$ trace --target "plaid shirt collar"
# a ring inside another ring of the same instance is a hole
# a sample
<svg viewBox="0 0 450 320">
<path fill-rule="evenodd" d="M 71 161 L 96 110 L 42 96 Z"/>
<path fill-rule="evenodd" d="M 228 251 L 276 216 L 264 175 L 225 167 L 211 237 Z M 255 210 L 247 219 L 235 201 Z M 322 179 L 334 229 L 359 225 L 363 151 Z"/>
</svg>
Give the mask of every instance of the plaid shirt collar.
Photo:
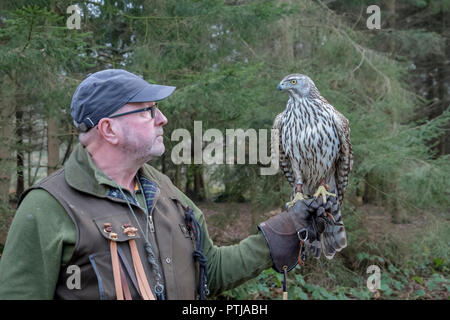
<svg viewBox="0 0 450 320">
<path fill-rule="evenodd" d="M 155 195 L 158 188 L 156 184 L 145 177 L 139 176 L 138 178 L 143 190 L 139 190 L 139 185 L 136 180 L 134 191 L 135 193 L 139 192 L 143 192 L 147 206 L 148 210 L 151 211 L 155 199 Z M 123 195 L 119 188 L 114 187 L 110 187 L 108 194 L 109 197 L 118 198 L 116 199 L 126 200 Z M 123 191 L 129 202 L 139 206 L 139 204 L 134 196 L 132 196 L 129 192 Z"/>
</svg>

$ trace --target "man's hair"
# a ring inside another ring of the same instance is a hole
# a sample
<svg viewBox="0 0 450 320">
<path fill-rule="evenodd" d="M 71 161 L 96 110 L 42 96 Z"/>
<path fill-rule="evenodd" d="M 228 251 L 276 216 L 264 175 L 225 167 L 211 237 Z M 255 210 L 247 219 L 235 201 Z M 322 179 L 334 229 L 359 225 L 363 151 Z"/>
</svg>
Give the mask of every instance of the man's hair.
<svg viewBox="0 0 450 320">
<path fill-rule="evenodd" d="M 86 147 L 94 141 L 97 136 L 96 128 L 94 127 L 92 128 L 86 132 L 80 132 L 78 138 L 81 144 Z M 142 103 L 128 103 L 130 104 L 126 104 L 119 109 L 112 113 L 111 115 L 117 114 L 121 112 L 120 110 L 124 107 L 128 105 L 134 106 Z"/>
<path fill-rule="evenodd" d="M 95 128 L 92 128 L 92 129 L 86 132 L 80 132 L 78 138 L 81 144 L 86 147 L 94 141 L 96 137 L 97 133 Z"/>
</svg>

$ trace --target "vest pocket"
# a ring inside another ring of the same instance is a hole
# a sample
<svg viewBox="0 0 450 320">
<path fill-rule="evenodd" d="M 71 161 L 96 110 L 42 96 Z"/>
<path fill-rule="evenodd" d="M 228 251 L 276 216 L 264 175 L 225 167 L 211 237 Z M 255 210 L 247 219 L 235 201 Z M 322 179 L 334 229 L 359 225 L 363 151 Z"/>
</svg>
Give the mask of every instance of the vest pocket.
<svg viewBox="0 0 450 320">
<path fill-rule="evenodd" d="M 99 232 L 106 242 L 114 241 L 117 245 L 119 257 L 119 270 L 122 269 L 126 281 L 133 299 L 139 298 L 138 293 L 133 286 L 135 286 L 135 275 L 128 265 L 128 261 L 132 261 L 129 252 L 128 245 L 129 240 L 141 238 L 138 232 L 139 229 L 131 223 L 130 218 L 127 214 L 111 216 L 104 216 L 93 219 L 94 222 Z M 111 252 L 109 250 L 95 253 L 88 256 L 97 279 L 99 291 L 99 298 L 103 300 L 117 299 L 114 278 L 114 272 L 112 262 Z M 123 250 L 126 246 L 128 250 Z"/>
<path fill-rule="evenodd" d="M 92 267 L 97 278 L 98 290 L 99 295 L 97 299 L 104 300 L 116 300 L 116 293 L 114 285 L 113 276 L 113 271 L 111 261 L 111 256 L 110 252 L 102 252 L 98 253 L 89 255 L 89 259 L 91 263 Z M 132 292 L 133 298 L 135 299 L 134 289 Z M 126 280 L 130 286 L 128 279 L 127 280 Z"/>
<path fill-rule="evenodd" d="M 88 256 L 91 263 L 92 267 L 97 278 L 98 285 L 99 291 L 99 299 L 101 300 L 105 300 L 105 295 L 103 285 L 103 280 L 98 269 L 95 259 L 96 254 L 92 254 Z"/>
<path fill-rule="evenodd" d="M 97 279 L 99 297 L 92 297 L 92 299 L 109 300 L 116 300 L 116 290 L 114 284 L 113 270 L 111 260 L 111 253 L 108 251 L 89 255 L 89 259 L 92 267 Z M 128 286 L 132 300 L 141 300 L 142 298 L 139 293 L 138 281 L 137 281 L 133 265 L 132 259 L 129 252 L 128 243 L 117 243 L 119 263 Z"/>
</svg>

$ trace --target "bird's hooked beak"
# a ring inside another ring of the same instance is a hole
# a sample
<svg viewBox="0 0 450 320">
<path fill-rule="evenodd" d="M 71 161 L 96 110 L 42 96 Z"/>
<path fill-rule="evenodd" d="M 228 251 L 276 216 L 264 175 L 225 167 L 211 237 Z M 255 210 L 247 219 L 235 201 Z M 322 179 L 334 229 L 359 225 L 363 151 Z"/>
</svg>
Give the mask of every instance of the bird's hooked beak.
<svg viewBox="0 0 450 320">
<path fill-rule="evenodd" d="M 282 91 L 283 87 L 282 88 L 282 83 L 280 82 L 277 87 L 278 92 L 279 91 Z"/>
</svg>

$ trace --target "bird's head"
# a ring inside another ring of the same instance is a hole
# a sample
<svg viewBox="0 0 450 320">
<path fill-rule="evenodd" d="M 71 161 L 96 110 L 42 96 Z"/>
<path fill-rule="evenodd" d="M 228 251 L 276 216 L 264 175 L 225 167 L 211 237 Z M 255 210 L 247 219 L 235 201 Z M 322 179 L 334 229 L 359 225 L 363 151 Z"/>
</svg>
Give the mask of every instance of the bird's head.
<svg viewBox="0 0 450 320">
<path fill-rule="evenodd" d="M 316 88 L 314 83 L 308 76 L 300 74 L 291 74 L 284 77 L 282 81 L 278 84 L 277 89 L 280 91 L 287 91 L 290 95 L 294 94 L 303 97 L 307 97 L 310 93 L 311 89 Z"/>
</svg>

